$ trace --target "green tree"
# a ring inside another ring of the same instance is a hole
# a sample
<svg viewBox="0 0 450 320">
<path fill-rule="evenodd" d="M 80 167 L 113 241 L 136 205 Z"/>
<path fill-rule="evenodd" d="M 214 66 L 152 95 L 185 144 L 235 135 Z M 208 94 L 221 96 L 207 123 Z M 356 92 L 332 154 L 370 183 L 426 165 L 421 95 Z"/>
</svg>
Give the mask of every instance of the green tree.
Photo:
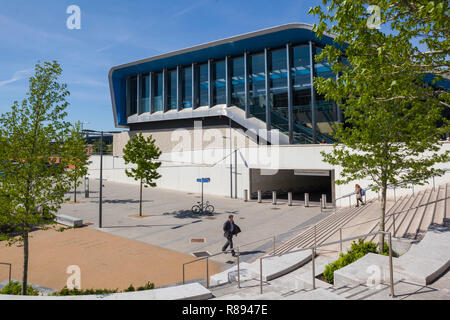
<svg viewBox="0 0 450 320">
<path fill-rule="evenodd" d="M 436 82 L 445 78 L 449 79 L 450 53 L 450 42 L 448 37 L 450 33 L 449 2 L 445 0 L 351 0 L 322 0 L 323 6 L 317 6 L 310 9 L 310 13 L 318 16 L 320 21 L 315 27 L 321 37 L 325 31 L 336 35 L 336 43 L 343 45 L 350 42 L 350 50 L 363 54 L 368 54 L 375 59 L 382 57 L 389 62 L 390 68 L 378 70 L 380 76 L 390 76 L 398 74 L 407 74 L 419 76 L 419 78 L 432 76 Z M 437 98 L 440 104 L 450 107 L 450 94 L 448 90 L 441 88 L 430 91 L 408 92 L 408 98 L 421 99 L 431 96 Z M 380 32 L 376 29 L 369 29 L 368 25 L 379 12 Z M 405 95 L 401 92 L 396 95 L 392 95 L 391 100 L 403 99 Z M 375 41 L 374 37 L 381 34 L 380 30 L 385 31 L 384 37 L 380 37 Z M 368 6 L 377 6 L 379 10 L 374 11 Z M 372 50 L 364 47 L 369 44 Z"/>
<path fill-rule="evenodd" d="M 154 181 L 160 178 L 161 176 L 157 171 L 161 164 L 161 162 L 156 161 L 161 154 L 160 150 L 155 144 L 155 142 L 151 135 L 147 139 L 140 133 L 137 134 L 128 141 L 123 150 L 124 155 L 123 158 L 126 164 L 132 163 L 136 167 L 125 170 L 127 176 L 131 177 L 140 182 L 140 196 L 139 215 L 142 216 L 142 186 L 146 187 L 150 186 L 155 188 L 156 184 Z"/>
<path fill-rule="evenodd" d="M 69 167 L 69 171 L 68 172 L 72 181 L 74 192 L 74 202 L 77 203 L 77 188 L 82 182 L 80 179 L 84 177 L 88 173 L 89 157 L 87 147 L 87 142 L 80 130 L 81 126 L 79 122 L 72 127 L 70 134 L 66 143 Z"/>
<path fill-rule="evenodd" d="M 388 185 L 423 184 L 433 175 L 442 175 L 444 171 L 433 168 L 434 164 L 449 161 L 449 152 L 440 152 L 439 136 L 449 131 L 448 121 L 442 117 L 443 105 L 447 105 L 448 95 L 443 89 L 425 83 L 424 74 L 432 73 L 437 81 L 442 74 L 440 62 L 436 62 L 435 69 L 420 66 L 422 59 L 433 56 L 426 54 L 422 55 L 412 39 L 417 33 L 411 31 L 415 27 L 408 22 L 400 23 L 405 16 L 401 5 L 412 1 L 370 1 L 381 6 L 381 21 L 389 21 L 388 25 L 380 29 L 367 27 L 367 1 L 323 0 L 325 8 L 315 7 L 309 12 L 319 16 L 321 22 L 314 27 L 319 38 L 325 33 L 334 34 L 334 45 L 329 45 L 316 57 L 316 61 L 328 60 L 334 72 L 340 76 L 336 79 L 315 78 L 315 88 L 329 100 L 336 101 L 345 114 L 345 123 L 336 125 L 334 136 L 341 144 L 336 143 L 331 153 L 323 153 L 324 160 L 334 165 L 342 166 L 342 178 L 336 183 L 344 183 L 369 177 L 373 182 L 376 191 L 381 190 L 380 230 L 385 231 L 386 192 Z M 429 17 L 423 17 L 422 31 L 433 29 L 436 24 L 449 22 L 443 18 L 442 10 L 436 10 L 436 14 Z M 433 33 L 429 33 L 427 44 L 434 44 Z M 384 235 L 380 235 L 379 247 L 384 247 Z"/>
<path fill-rule="evenodd" d="M 2 240 L 7 240 L 9 245 L 16 242 L 23 243 L 24 256 L 23 261 L 22 294 L 26 296 L 27 290 L 29 259 L 29 234 L 34 227 L 45 229 L 50 228 L 55 222 L 55 214 L 65 200 L 65 194 L 70 190 L 71 182 L 71 177 L 65 169 L 69 163 L 71 156 L 67 153 L 71 148 L 69 139 L 71 126 L 69 122 L 64 121 L 68 104 L 66 100 L 69 94 L 66 84 L 61 84 L 59 80 L 62 70 L 57 61 L 36 64 L 34 74 L 29 80 L 29 91 L 21 103 L 15 101 L 10 112 L 0 115 L 0 170 L 1 174 L 0 187 L 0 225 L 7 225 L 7 232 L 1 234 Z M 8 230 L 13 230 L 12 235 Z"/>
</svg>

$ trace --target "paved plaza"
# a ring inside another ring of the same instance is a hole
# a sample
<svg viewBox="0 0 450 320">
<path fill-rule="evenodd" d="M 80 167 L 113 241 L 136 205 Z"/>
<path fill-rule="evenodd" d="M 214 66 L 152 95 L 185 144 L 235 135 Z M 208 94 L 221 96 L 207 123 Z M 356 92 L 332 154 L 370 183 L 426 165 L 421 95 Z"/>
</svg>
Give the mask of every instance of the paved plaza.
<svg viewBox="0 0 450 320">
<path fill-rule="evenodd" d="M 190 193 L 154 188 L 144 188 L 143 195 L 143 214 L 147 216 L 143 218 L 137 218 L 139 203 L 139 185 L 118 183 L 105 181 L 103 191 L 103 226 L 102 231 L 126 238 L 192 255 L 196 252 L 205 251 L 211 254 L 219 253 L 226 240 L 223 235 L 222 227 L 229 214 L 233 214 L 235 218 L 235 223 L 239 225 L 242 231 L 235 239 L 235 247 L 265 238 L 270 239 L 242 247 L 242 261 L 248 261 L 273 248 L 273 236 L 285 232 L 292 232 L 276 237 L 276 245 L 290 238 L 301 227 L 318 221 L 331 212 L 321 212 L 320 207 L 316 205 L 306 208 L 299 202 L 289 207 L 285 200 L 278 200 L 277 205 L 272 205 L 270 198 L 260 203 L 253 201 L 245 202 L 241 199 L 205 195 L 205 199 L 211 202 L 216 207 L 213 216 L 192 214 L 191 208 L 201 197 L 198 190 L 194 190 Z M 80 218 L 86 223 L 92 223 L 91 228 L 98 228 L 99 187 L 98 180 L 91 180 L 90 187 L 90 196 L 87 200 L 82 193 L 78 194 L 79 203 L 75 204 L 69 203 L 63 205 L 61 213 Z M 234 260 L 230 255 L 222 254 L 211 258 L 219 262 L 228 262 Z"/>
<path fill-rule="evenodd" d="M 66 284 L 70 274 L 66 273 L 68 267 L 74 265 L 79 267 L 81 272 L 81 285 L 82 289 L 97 288 L 117 289 L 122 290 L 132 284 L 136 287 L 144 285 L 148 281 L 153 282 L 157 287 L 182 282 L 181 265 L 193 258 L 189 255 L 112 235 L 89 228 L 78 228 L 59 232 L 52 230 L 31 232 L 28 282 L 57 290 L 62 289 Z M 4 243 L 0 243 L 0 261 L 6 261 L 12 264 L 12 279 L 22 280 L 23 248 L 20 244 L 7 247 Z M 203 278 L 206 272 L 204 264 L 194 265 L 189 269 L 189 279 Z M 8 267 L 0 265 L 0 282 L 8 280 Z M 211 274 L 220 271 L 221 264 L 212 261 L 209 266 Z"/>
</svg>

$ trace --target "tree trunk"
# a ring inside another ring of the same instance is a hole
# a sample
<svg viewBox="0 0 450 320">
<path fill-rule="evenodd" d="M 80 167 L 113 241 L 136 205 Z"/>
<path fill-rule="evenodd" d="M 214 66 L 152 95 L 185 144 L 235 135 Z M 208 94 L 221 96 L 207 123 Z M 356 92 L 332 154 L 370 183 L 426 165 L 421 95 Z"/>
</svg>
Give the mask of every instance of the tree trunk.
<svg viewBox="0 0 450 320">
<path fill-rule="evenodd" d="M 139 212 L 139 216 L 142 216 L 142 178 L 140 181 L 140 199 Z"/>
<path fill-rule="evenodd" d="M 381 196 L 381 204 L 380 227 L 379 231 L 385 231 L 385 221 L 386 201 L 387 187 L 387 183 L 383 183 L 382 185 Z M 384 241 L 385 235 L 381 233 L 379 235 L 379 252 L 383 252 L 384 248 Z"/>
<path fill-rule="evenodd" d="M 23 235 L 24 241 L 23 239 L 24 249 L 23 269 L 22 286 L 22 295 L 27 295 L 27 287 L 28 269 L 29 249 L 28 231 L 25 231 Z"/>
<path fill-rule="evenodd" d="M 76 197 L 77 193 L 77 181 L 75 181 L 74 186 L 74 200 L 75 204 L 77 201 Z"/>
</svg>

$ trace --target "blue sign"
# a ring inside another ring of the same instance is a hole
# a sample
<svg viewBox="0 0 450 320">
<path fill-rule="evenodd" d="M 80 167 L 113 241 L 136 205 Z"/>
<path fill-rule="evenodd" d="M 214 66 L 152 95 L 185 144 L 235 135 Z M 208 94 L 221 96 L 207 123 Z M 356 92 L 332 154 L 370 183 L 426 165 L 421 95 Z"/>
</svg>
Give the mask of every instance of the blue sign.
<svg viewBox="0 0 450 320">
<path fill-rule="evenodd" d="M 207 183 L 210 182 L 210 178 L 197 178 L 196 181 L 199 182 Z"/>
</svg>

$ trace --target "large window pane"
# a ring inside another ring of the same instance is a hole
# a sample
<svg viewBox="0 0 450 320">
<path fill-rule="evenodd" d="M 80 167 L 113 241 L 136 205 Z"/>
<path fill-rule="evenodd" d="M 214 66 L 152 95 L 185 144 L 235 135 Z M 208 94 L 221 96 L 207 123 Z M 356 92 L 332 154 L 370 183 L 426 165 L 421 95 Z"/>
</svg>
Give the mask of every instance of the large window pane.
<svg viewBox="0 0 450 320">
<path fill-rule="evenodd" d="M 333 130 L 332 126 L 337 123 L 338 119 L 337 106 L 333 101 L 329 101 L 325 100 L 323 96 L 316 95 L 316 105 L 317 109 L 316 116 L 317 114 L 316 121 L 318 131 L 323 134 L 329 135 Z M 331 78 L 335 79 L 336 75 L 331 69 L 331 65 L 326 61 L 319 62 L 315 62 L 315 73 L 317 77 Z M 321 53 L 322 49 L 320 48 L 316 48 L 316 54 Z"/>
<path fill-rule="evenodd" d="M 225 65 L 225 61 L 221 60 L 223 61 L 218 61 L 213 63 L 213 105 L 221 104 L 225 104 L 226 102 L 226 82 Z"/>
<path fill-rule="evenodd" d="M 163 109 L 162 98 L 163 91 L 162 93 L 163 85 L 163 76 L 161 72 L 159 72 L 154 74 L 153 84 L 153 112 L 160 111 L 164 110 Z"/>
<path fill-rule="evenodd" d="M 273 127 L 285 133 L 289 131 L 288 122 L 288 101 L 287 78 L 287 62 L 286 49 L 280 49 L 269 52 L 269 81 L 270 93 L 269 97 L 271 112 L 271 122 Z"/>
<path fill-rule="evenodd" d="M 127 109 L 128 113 L 127 116 L 129 116 L 137 113 L 137 77 L 132 77 L 128 79 L 127 105 L 128 103 Z"/>
<path fill-rule="evenodd" d="M 141 84 L 140 89 L 141 87 L 141 108 L 140 106 L 141 113 L 148 112 L 150 111 L 150 98 L 149 100 L 150 94 L 150 79 L 149 75 L 144 75 L 142 76 L 141 77 Z"/>
<path fill-rule="evenodd" d="M 309 45 L 301 45 L 292 47 L 292 63 L 291 72 L 293 91 L 293 105 L 294 139 L 299 143 L 312 143 L 311 96 L 311 80 L 310 82 L 311 71 L 309 49 Z"/>
<path fill-rule="evenodd" d="M 182 108 L 192 108 L 192 69 L 191 67 L 187 67 L 182 69 L 181 69 L 180 73 L 181 81 L 181 92 Z"/>
<path fill-rule="evenodd" d="M 266 120 L 265 111 L 266 107 L 265 94 L 265 71 L 264 54 L 263 53 L 259 54 L 254 54 L 250 56 L 249 61 L 249 100 L 250 114 L 264 121 Z"/>
<path fill-rule="evenodd" d="M 177 72 L 176 70 L 172 70 L 168 72 L 168 79 L 167 84 L 168 82 L 168 101 L 167 105 L 169 110 L 177 109 Z"/>
<path fill-rule="evenodd" d="M 245 79 L 244 60 L 243 56 L 242 57 L 234 58 L 229 62 L 230 66 L 231 82 L 231 105 L 234 105 L 242 109 L 245 109 Z"/>
<path fill-rule="evenodd" d="M 198 75 L 196 81 L 199 94 L 198 95 L 198 106 L 208 106 L 209 103 L 208 98 L 208 64 L 203 64 L 198 66 Z"/>
</svg>

